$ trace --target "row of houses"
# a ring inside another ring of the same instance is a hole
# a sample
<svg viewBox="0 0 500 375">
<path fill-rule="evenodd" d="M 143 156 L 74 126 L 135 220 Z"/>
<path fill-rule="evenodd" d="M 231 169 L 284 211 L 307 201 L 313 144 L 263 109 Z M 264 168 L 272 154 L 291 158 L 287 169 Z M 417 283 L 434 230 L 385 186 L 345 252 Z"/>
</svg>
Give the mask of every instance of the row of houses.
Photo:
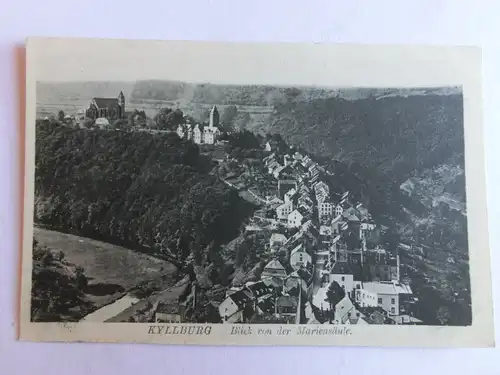
<svg viewBox="0 0 500 375">
<path fill-rule="evenodd" d="M 348 191 L 333 198 L 328 184 L 322 179 L 323 168 L 308 157 L 297 153 L 280 158 L 274 153 L 263 159 L 268 173 L 278 181 L 278 195 L 266 198 L 266 205 L 274 210 L 276 218 L 267 220 L 273 223 L 268 246 L 270 256 L 275 257 L 264 267 L 258 284 L 268 287 L 268 293 L 258 296 L 247 289 L 248 285 L 233 288 L 218 308 L 223 321 L 231 323 L 247 321 L 256 316 L 256 322 L 264 320 L 281 321 L 289 323 L 300 322 L 300 298 L 306 299 L 320 309 L 334 309 L 332 324 L 415 324 L 419 322 L 411 314 L 412 306 L 416 301 L 409 286 L 400 281 L 398 256 L 381 247 L 371 245 L 370 241 L 381 229 L 372 219 L 367 209 L 361 203 L 351 204 Z M 331 282 L 337 282 L 345 291 L 345 297 L 333 307 L 325 302 L 326 292 Z M 313 316 L 308 323 L 318 323 Z M 315 283 L 321 286 L 314 294 Z"/>
<path fill-rule="evenodd" d="M 264 267 L 260 280 L 256 282 L 249 282 L 242 286 L 234 286 L 228 290 L 226 297 L 219 306 L 219 312 L 223 323 L 240 323 L 252 321 L 254 323 L 264 322 L 270 318 L 283 323 L 295 324 L 300 322 L 300 306 L 302 293 L 307 294 L 312 281 L 312 276 L 304 276 L 305 270 L 301 269 L 288 273 L 283 265 L 277 259 L 273 259 Z"/>
</svg>

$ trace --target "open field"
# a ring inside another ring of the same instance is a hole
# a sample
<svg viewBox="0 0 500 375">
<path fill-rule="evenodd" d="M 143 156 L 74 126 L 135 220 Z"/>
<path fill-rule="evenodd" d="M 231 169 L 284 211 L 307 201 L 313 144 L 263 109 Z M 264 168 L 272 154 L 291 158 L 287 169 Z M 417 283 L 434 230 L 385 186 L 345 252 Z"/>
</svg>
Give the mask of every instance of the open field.
<svg viewBox="0 0 500 375">
<path fill-rule="evenodd" d="M 85 291 L 86 300 L 91 302 L 91 308 L 81 309 L 76 309 L 72 318 L 78 320 L 90 313 L 114 302 L 123 297 L 129 292 L 135 293 L 139 290 L 146 293 L 153 290 L 163 290 L 172 285 L 176 270 L 175 266 L 168 262 L 118 246 L 86 238 L 35 227 L 34 232 L 34 237 L 41 246 L 45 246 L 54 251 L 63 251 L 65 260 L 73 264 L 84 268 L 84 273 L 89 281 Z"/>
<path fill-rule="evenodd" d="M 35 227 L 34 236 L 41 245 L 57 251 L 62 250 L 65 255 L 65 259 L 84 268 L 85 274 L 90 280 L 90 284 L 102 283 L 119 285 L 128 290 L 143 282 L 162 277 L 166 274 L 175 273 L 175 268 L 171 263 L 121 247 L 99 241 Z"/>
</svg>

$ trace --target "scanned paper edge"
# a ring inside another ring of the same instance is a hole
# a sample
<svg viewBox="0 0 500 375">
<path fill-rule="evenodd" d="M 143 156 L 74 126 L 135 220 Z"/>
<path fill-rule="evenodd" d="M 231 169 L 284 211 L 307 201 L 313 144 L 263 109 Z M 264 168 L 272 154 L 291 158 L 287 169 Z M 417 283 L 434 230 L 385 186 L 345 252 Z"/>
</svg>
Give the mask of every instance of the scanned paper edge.
<svg viewBox="0 0 500 375">
<path fill-rule="evenodd" d="M 462 70 L 464 105 L 464 124 L 468 219 L 471 292 L 473 316 L 472 325 L 467 327 L 403 326 L 351 326 L 352 331 L 360 331 L 351 339 L 341 336 L 326 339 L 317 336 L 312 338 L 297 337 L 284 340 L 275 336 L 261 338 L 254 336 L 243 338 L 232 336 L 227 333 L 231 325 L 215 324 L 209 325 L 217 332 L 209 336 L 206 340 L 191 336 L 166 336 L 151 338 L 143 327 L 151 324 L 127 323 L 30 323 L 32 237 L 33 233 L 34 145 L 34 127 L 36 103 L 36 58 L 43 44 L 55 40 L 63 42 L 67 40 L 54 38 L 31 38 L 27 40 L 26 57 L 26 143 L 23 230 L 21 314 L 20 321 L 20 339 L 32 341 L 67 341 L 122 342 L 175 344 L 232 345 L 320 345 L 440 347 L 491 347 L 495 345 L 494 338 L 493 309 L 489 244 L 486 200 L 484 146 L 482 112 L 481 58 L 479 49 L 474 47 L 448 48 L 452 55 L 449 62 L 453 63 L 458 57 Z M 341 44 L 343 53 L 352 48 L 359 55 L 369 46 Z M 407 53 L 409 48 L 418 56 L 426 53 L 426 46 L 404 46 Z M 117 48 L 121 42 L 132 42 L 123 40 L 109 40 L 97 39 L 108 46 Z M 323 48 L 337 49 L 339 45 L 323 45 Z M 396 52 L 398 46 L 386 46 L 382 47 Z M 66 41 L 72 43 L 86 39 L 74 38 Z M 153 43 L 149 41 L 131 41 L 141 44 Z M 296 49 L 305 46 L 291 43 Z M 268 47 L 274 48 L 279 45 L 268 43 Z M 168 42 L 153 41 L 168 46 Z M 212 42 L 182 42 L 189 44 Z M 260 325 L 251 325 L 256 329 Z M 281 325 L 263 325 L 277 327 Z M 84 333 L 80 327 L 86 328 Z"/>
</svg>

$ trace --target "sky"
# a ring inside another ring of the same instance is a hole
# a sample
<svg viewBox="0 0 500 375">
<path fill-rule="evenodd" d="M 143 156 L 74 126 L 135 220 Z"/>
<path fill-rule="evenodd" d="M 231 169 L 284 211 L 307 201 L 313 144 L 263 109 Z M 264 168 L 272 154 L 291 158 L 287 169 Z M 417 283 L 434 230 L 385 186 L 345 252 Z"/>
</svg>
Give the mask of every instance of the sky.
<svg viewBox="0 0 500 375">
<path fill-rule="evenodd" d="M 28 38 L 27 49 L 27 75 L 37 81 L 60 82 L 83 81 L 132 81 L 144 79 L 160 79 L 199 83 L 206 82 L 222 84 L 257 84 L 332 87 L 427 87 L 461 85 L 467 64 L 453 64 L 458 55 L 463 63 L 463 52 L 472 57 L 467 51 L 441 47 L 407 47 L 399 46 L 302 44 L 287 43 L 275 44 L 160 41 L 94 39 Z"/>
</svg>

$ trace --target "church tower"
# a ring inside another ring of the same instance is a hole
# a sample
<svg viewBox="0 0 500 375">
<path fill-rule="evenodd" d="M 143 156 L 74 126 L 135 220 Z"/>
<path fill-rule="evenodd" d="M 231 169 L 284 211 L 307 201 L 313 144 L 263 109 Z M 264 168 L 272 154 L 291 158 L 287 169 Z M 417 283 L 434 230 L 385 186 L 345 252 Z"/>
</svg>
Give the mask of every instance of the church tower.
<svg viewBox="0 0 500 375">
<path fill-rule="evenodd" d="M 119 113 L 118 116 L 120 118 L 125 118 L 125 99 L 124 95 L 122 91 L 120 91 L 118 98 Z"/>
<path fill-rule="evenodd" d="M 209 127 L 219 127 L 219 113 L 217 108 L 215 104 L 210 111 L 209 122 Z"/>
</svg>

